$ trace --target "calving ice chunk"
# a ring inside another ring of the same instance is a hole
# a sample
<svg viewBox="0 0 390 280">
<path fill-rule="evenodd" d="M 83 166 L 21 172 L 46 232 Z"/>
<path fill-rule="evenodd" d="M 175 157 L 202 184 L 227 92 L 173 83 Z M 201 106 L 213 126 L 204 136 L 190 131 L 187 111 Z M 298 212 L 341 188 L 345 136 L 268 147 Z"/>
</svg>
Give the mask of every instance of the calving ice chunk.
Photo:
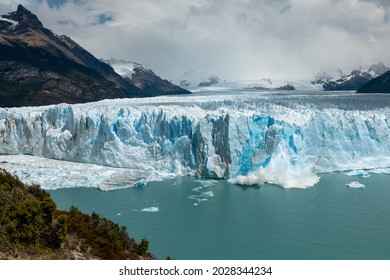
<svg viewBox="0 0 390 280">
<path fill-rule="evenodd" d="M 390 167 L 390 108 L 383 102 L 370 108 L 356 109 L 352 99 L 338 100 L 341 106 L 335 106 L 331 95 L 325 98 L 246 95 L 225 95 L 169 97 L 123 100 L 108 100 L 94 103 L 71 105 L 63 104 L 52 106 L 17 109 L 0 109 L 0 153 L 9 155 L 24 154 L 71 162 L 88 163 L 118 168 L 122 171 L 99 183 L 102 189 L 112 189 L 146 184 L 150 181 L 178 175 L 191 175 L 209 178 L 222 178 L 238 184 L 261 184 L 267 182 L 289 188 L 306 188 L 314 185 L 319 181 L 318 173 L 323 172 L 380 168 Z"/>
</svg>

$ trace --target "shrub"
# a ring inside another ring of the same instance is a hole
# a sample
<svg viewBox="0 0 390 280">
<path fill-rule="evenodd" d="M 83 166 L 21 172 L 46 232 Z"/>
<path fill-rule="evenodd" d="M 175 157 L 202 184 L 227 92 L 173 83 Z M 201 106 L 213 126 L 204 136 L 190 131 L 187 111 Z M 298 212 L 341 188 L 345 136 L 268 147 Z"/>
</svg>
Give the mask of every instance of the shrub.
<svg viewBox="0 0 390 280">
<path fill-rule="evenodd" d="M 17 178 L 0 169 L 0 251 L 11 251 L 16 254 L 20 249 L 32 252 L 40 252 L 60 248 L 70 234 L 79 242 L 81 250 L 87 251 L 95 257 L 106 259 L 139 259 L 139 254 L 146 258 L 155 258 L 147 252 L 149 243 L 145 238 L 138 244 L 128 236 L 126 227 L 119 225 L 95 213 L 88 215 L 83 213 L 74 206 L 70 207 L 69 212 L 56 210 L 56 205 L 47 192 L 41 189 L 38 185 L 26 186 Z M 52 256 L 58 256 L 57 252 Z"/>
<path fill-rule="evenodd" d="M 143 238 L 139 244 L 137 248 L 137 251 L 139 255 L 144 256 L 147 254 L 148 249 L 149 245 L 149 241 L 145 238 Z"/>
</svg>

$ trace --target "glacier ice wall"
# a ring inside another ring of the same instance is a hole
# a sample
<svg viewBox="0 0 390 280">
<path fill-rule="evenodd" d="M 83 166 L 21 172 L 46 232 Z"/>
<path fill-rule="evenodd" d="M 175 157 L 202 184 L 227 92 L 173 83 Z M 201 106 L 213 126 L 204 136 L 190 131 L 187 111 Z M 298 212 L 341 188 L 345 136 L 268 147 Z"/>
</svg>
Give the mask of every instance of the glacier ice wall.
<svg viewBox="0 0 390 280">
<path fill-rule="evenodd" d="M 187 174 L 209 178 L 226 178 L 237 184 L 255 184 L 267 182 L 289 187 L 306 187 L 314 185 L 319 179 L 316 174 L 323 172 L 390 167 L 390 108 L 379 108 L 367 110 L 346 110 L 338 108 L 317 108 L 310 103 L 291 106 L 280 105 L 265 98 L 239 98 L 231 96 L 223 98 L 188 97 L 178 104 L 172 99 L 116 100 L 74 105 L 63 104 L 41 107 L 0 109 L 0 153 L 9 155 L 24 154 L 68 161 L 126 168 L 122 175 L 134 184 L 143 184 L 160 177 Z"/>
</svg>

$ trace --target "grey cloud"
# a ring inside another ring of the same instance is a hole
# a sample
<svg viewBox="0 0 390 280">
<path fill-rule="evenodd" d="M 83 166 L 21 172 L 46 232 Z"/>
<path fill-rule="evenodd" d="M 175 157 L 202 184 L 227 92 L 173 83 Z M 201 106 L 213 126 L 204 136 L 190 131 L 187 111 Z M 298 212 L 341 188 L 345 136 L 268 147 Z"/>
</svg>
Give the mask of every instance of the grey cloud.
<svg viewBox="0 0 390 280">
<path fill-rule="evenodd" d="M 68 1 L 58 6 L 49 5 L 46 1 L 29 6 L 33 12 L 37 13 L 45 25 L 58 33 L 68 35 L 99 57 L 107 58 L 112 57 L 130 59 L 144 64 L 150 67 L 165 78 L 170 78 L 190 69 L 214 73 L 227 79 L 234 78 L 239 79 L 269 77 L 311 78 L 319 69 L 329 67 L 348 69 L 363 63 L 371 63 L 381 60 L 390 66 L 390 60 L 386 48 L 390 43 L 390 28 L 386 21 L 389 13 L 390 1 L 346 0 L 327 0 L 317 1 L 295 0 L 168 0 L 159 1 L 147 0 L 122 1 L 118 0 L 85 0 L 83 1 Z M 72 24 L 60 24 L 60 22 L 71 22 Z"/>
</svg>

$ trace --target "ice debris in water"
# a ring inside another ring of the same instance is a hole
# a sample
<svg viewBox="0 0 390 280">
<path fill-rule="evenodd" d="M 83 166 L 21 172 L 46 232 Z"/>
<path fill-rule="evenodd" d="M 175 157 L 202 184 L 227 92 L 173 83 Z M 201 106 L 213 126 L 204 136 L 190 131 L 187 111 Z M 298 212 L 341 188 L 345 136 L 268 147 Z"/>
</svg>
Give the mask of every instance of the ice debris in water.
<svg viewBox="0 0 390 280">
<path fill-rule="evenodd" d="M 353 176 L 365 178 L 369 178 L 371 176 L 367 171 L 363 170 L 351 170 L 353 171 L 346 172 L 345 175 L 349 176 Z"/>
<path fill-rule="evenodd" d="M 157 207 L 146 207 L 148 208 L 144 208 L 141 210 L 139 211 L 146 212 L 158 212 L 159 210 L 159 208 Z"/>
<path fill-rule="evenodd" d="M 346 185 L 350 188 L 363 188 L 364 190 L 365 186 L 365 185 L 355 181 L 353 182 L 347 183 Z"/>
<path fill-rule="evenodd" d="M 201 202 L 207 201 L 209 197 L 214 197 L 214 192 L 209 190 L 205 191 L 205 189 L 207 189 L 216 184 L 217 181 L 213 180 L 195 180 L 196 184 L 197 183 L 201 185 L 192 189 L 196 194 L 189 196 L 189 199 L 197 201 L 194 204 L 194 206 L 196 206 Z"/>
<path fill-rule="evenodd" d="M 205 188 L 213 186 L 218 182 L 215 180 L 194 180 L 195 183 L 198 183 L 202 186 L 199 188 Z"/>
</svg>

